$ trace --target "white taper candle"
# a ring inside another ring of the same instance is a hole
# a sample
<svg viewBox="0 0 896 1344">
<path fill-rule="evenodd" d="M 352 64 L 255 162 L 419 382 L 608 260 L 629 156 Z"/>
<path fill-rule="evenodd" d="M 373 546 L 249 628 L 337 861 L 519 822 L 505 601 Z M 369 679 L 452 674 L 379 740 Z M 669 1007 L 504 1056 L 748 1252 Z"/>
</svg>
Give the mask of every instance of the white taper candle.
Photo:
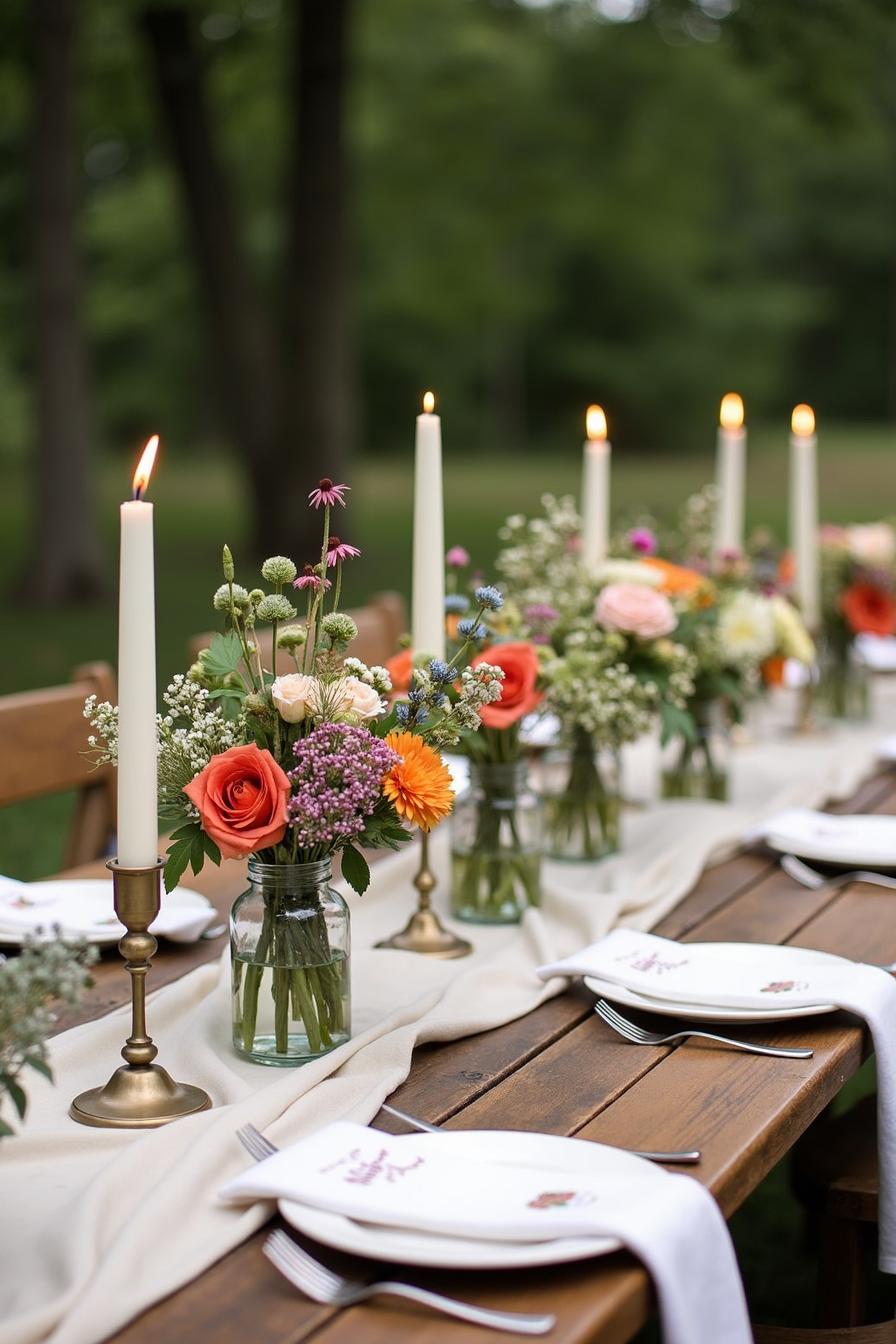
<svg viewBox="0 0 896 1344">
<path fill-rule="evenodd" d="M 743 425 L 744 412 L 742 399 L 735 393 L 728 393 L 723 397 L 720 410 L 720 424 L 717 437 L 717 454 L 716 483 L 718 491 L 718 507 L 716 523 L 715 548 L 716 553 L 733 551 L 742 552 L 744 547 L 745 477 L 746 461 L 746 431 Z"/>
<path fill-rule="evenodd" d="M 118 862 L 123 868 L 151 867 L 158 857 L 156 686 L 153 506 L 140 497 L 147 485 L 159 439 L 156 435 L 148 442 L 134 478 L 134 499 L 121 504 L 118 685 L 119 704 L 118 783 Z"/>
<path fill-rule="evenodd" d="M 434 395 L 428 391 L 424 397 L 424 409 L 416 421 L 413 538 L 412 605 L 411 639 L 413 655 L 426 654 L 440 659 L 445 655 L 444 570 L 445 564 L 441 426 L 440 417 L 434 413 Z"/>
<path fill-rule="evenodd" d="M 797 405 L 792 413 L 790 445 L 790 540 L 795 570 L 794 588 L 805 621 L 810 631 L 817 632 L 820 621 L 820 583 L 818 537 L 817 443 L 814 412 L 808 405 Z"/>
<path fill-rule="evenodd" d="M 609 533 L 610 479 L 611 446 L 607 436 L 607 423 L 603 409 L 597 405 L 591 405 L 586 412 L 586 438 L 583 448 L 583 465 L 581 495 L 582 533 L 581 559 L 587 568 L 593 569 L 607 556 Z"/>
</svg>

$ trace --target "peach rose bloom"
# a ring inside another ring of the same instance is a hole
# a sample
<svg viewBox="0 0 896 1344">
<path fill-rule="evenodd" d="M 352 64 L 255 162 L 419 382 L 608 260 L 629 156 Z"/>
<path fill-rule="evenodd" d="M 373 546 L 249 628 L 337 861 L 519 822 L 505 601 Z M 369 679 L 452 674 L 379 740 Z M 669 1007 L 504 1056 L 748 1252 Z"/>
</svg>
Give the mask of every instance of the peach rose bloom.
<svg viewBox="0 0 896 1344">
<path fill-rule="evenodd" d="M 184 790 L 198 810 L 202 828 L 218 846 L 224 858 L 237 858 L 275 845 L 283 839 L 287 824 L 287 801 L 290 791 L 289 779 L 270 753 L 253 744 L 232 748 L 214 757 L 204 769 Z"/>
<path fill-rule="evenodd" d="M 677 618 L 668 597 L 645 585 L 619 583 L 608 585 L 599 595 L 595 604 L 595 619 L 609 630 L 633 634 L 643 639 L 653 639 L 670 634 L 677 626 Z"/>
<path fill-rule="evenodd" d="M 344 696 L 339 713 L 354 723 L 360 723 L 378 716 L 383 711 L 381 698 L 374 688 L 354 676 L 349 676 L 342 679 L 341 684 Z"/>
<path fill-rule="evenodd" d="M 495 645 L 475 657 L 470 664 L 474 668 L 484 662 L 504 670 L 500 701 L 482 706 L 480 713 L 482 723 L 486 728 L 507 729 L 533 711 L 544 697 L 536 688 L 539 671 L 539 661 L 536 648 L 528 642 L 508 642 Z"/>
<path fill-rule="evenodd" d="M 318 680 L 314 677 L 298 673 L 291 673 L 276 678 L 271 686 L 272 699 L 282 719 L 288 723 L 300 723 L 308 713 L 316 713 L 320 703 Z"/>
</svg>

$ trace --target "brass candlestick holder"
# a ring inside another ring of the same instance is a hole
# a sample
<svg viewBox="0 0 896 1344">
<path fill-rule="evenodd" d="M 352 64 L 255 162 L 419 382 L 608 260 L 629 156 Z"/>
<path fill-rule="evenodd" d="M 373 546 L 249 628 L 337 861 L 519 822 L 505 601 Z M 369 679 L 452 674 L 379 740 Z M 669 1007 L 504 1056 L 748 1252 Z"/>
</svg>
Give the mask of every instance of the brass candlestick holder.
<svg viewBox="0 0 896 1344">
<path fill-rule="evenodd" d="M 160 877 L 164 859 L 149 868 L 129 869 L 120 867 L 116 859 L 106 864 L 113 874 L 113 901 L 116 914 L 128 930 L 117 945 L 131 977 L 132 1011 L 131 1033 L 121 1051 L 125 1062 L 103 1086 L 88 1090 L 74 1098 L 69 1113 L 78 1122 L 95 1127 L 146 1128 L 159 1126 L 177 1118 L 210 1108 L 211 1100 L 205 1091 L 195 1086 L 175 1082 L 164 1068 L 154 1063 L 158 1050 L 146 1030 L 145 999 L 147 974 L 158 942 L 148 929 L 160 910 Z"/>
<path fill-rule="evenodd" d="M 376 947 L 409 951 L 443 959 L 453 959 L 465 956 L 472 952 L 472 944 L 445 929 L 431 905 L 431 896 L 437 881 L 429 865 L 429 833 L 421 830 L 420 841 L 421 862 L 413 884 L 418 892 L 418 905 L 404 929 L 376 943 Z"/>
</svg>

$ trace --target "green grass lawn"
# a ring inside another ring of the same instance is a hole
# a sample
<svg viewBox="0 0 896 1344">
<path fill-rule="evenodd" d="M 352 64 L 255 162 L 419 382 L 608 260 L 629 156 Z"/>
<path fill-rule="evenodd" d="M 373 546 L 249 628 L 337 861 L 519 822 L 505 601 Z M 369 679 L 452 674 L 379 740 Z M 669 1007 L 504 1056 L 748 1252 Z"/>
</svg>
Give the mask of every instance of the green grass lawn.
<svg viewBox="0 0 896 1344">
<path fill-rule="evenodd" d="M 229 540 L 238 558 L 246 527 L 238 475 L 229 459 L 193 459 L 179 464 L 173 445 L 153 486 L 157 527 L 159 683 L 185 666 L 187 638 L 211 624 L 210 595 L 218 585 L 221 543 Z M 538 456 L 477 458 L 452 453 L 449 426 L 445 454 L 446 542 L 466 545 L 477 564 L 488 571 L 496 549 L 496 531 L 508 512 L 533 512 L 543 491 L 576 492 L 580 460 L 575 444 L 553 445 Z M 812 1255 L 803 1244 L 800 1215 L 789 1195 L 784 1164 L 765 1181 L 732 1222 L 755 1317 L 759 1320 L 809 1324 L 814 1281 Z M 411 453 L 403 457 L 360 461 L 349 471 L 352 507 L 344 534 L 363 548 L 364 560 L 350 573 L 346 602 L 359 603 L 381 587 L 407 591 L 410 559 Z M 93 658 L 115 659 L 115 597 L 94 607 L 48 614 L 22 607 L 6 593 L 0 596 L 0 612 L 8 643 L 0 668 L 0 693 L 64 681 L 75 664 Z M 841 522 L 869 520 L 895 512 L 893 458 L 896 429 L 825 427 L 820 448 L 822 517 Z M 686 496 L 712 478 L 714 453 L 711 430 L 704 445 L 690 454 L 614 456 L 613 510 L 624 517 L 643 509 L 671 521 Z M 57 799 L 0 812 L 0 872 L 33 879 L 59 869 L 70 802 Z M 750 432 L 748 526 L 767 525 L 784 535 L 787 505 L 787 432 L 781 427 Z M 21 568 L 27 526 L 25 473 L 10 471 L 0 502 L 0 571 L 11 581 Z M 109 564 L 110 594 L 115 588 L 117 505 L 124 492 L 127 474 L 120 461 L 102 464 L 100 517 Z M 888 1308 L 884 1293 L 877 1303 L 882 1317 Z M 658 1337 L 652 1329 L 643 1334 L 643 1344 Z"/>
</svg>

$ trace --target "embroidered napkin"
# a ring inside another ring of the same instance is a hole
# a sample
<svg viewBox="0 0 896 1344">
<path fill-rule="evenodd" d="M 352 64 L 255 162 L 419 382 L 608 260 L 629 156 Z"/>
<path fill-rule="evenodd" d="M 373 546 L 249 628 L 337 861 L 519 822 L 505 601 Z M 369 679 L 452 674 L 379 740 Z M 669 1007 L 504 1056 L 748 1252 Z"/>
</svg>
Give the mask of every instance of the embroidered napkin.
<svg viewBox="0 0 896 1344">
<path fill-rule="evenodd" d="M 724 1007 L 767 1010 L 778 1002 L 789 1007 L 832 1004 L 863 1017 L 870 1029 L 877 1059 L 880 1210 L 879 1265 L 884 1272 L 896 1273 L 896 980 L 882 969 L 860 963 L 808 965 L 795 959 L 792 977 L 781 973 L 781 962 L 777 957 L 775 975 L 764 973 L 759 965 L 738 961 L 735 948 L 710 944 L 680 943 L 628 929 L 616 929 L 601 940 L 563 960 L 541 967 L 537 973 L 544 981 L 558 975 L 593 975 L 645 995 L 702 1007 Z"/>
<path fill-rule="evenodd" d="M 600 1148 L 613 1154 L 606 1172 L 588 1171 L 588 1164 L 574 1161 L 578 1140 L 556 1140 L 570 1146 L 570 1167 L 505 1164 L 476 1156 L 475 1133 L 391 1136 L 354 1123 L 333 1123 L 246 1171 L 221 1190 L 224 1201 L 241 1203 L 286 1198 L 365 1222 L 489 1240 L 535 1242 L 581 1236 L 608 1236 L 618 1239 L 643 1261 L 655 1281 L 666 1344 L 748 1344 L 752 1337 L 736 1260 L 725 1223 L 712 1197 L 692 1178 L 670 1174 L 628 1154 Z"/>
<path fill-rule="evenodd" d="M 883 866 L 896 866 L 896 816 L 862 814 L 838 815 L 806 808 L 793 807 L 782 810 L 766 818 L 743 837 L 748 844 L 770 839 L 778 848 L 802 852 L 803 845 L 808 845 L 820 860 L 866 867 Z"/>
</svg>

